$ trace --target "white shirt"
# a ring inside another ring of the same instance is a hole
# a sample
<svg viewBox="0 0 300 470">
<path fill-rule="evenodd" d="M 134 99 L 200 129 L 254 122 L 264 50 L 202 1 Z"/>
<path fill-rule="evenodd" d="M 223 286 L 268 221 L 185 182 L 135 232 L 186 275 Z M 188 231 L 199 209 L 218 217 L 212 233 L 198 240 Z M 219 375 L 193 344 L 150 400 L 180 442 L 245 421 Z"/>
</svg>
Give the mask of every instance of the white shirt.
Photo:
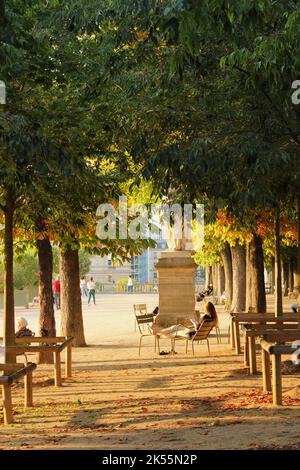
<svg viewBox="0 0 300 470">
<path fill-rule="evenodd" d="M 90 280 L 87 284 L 88 289 L 91 290 L 95 290 L 95 282 L 91 281 Z"/>
<path fill-rule="evenodd" d="M 133 282 L 132 278 L 128 278 L 128 281 L 127 286 L 133 286 Z"/>
</svg>

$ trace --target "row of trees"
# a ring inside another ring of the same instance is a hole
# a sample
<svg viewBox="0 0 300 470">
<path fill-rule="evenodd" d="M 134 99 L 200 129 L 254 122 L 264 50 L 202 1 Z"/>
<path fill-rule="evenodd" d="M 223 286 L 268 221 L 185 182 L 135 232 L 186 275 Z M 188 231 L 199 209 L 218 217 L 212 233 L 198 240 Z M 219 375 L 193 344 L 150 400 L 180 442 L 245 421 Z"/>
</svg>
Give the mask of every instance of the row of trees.
<svg viewBox="0 0 300 470">
<path fill-rule="evenodd" d="M 176 202 L 206 202 L 207 221 L 215 221 L 220 209 L 231 220 L 236 232 L 240 226 L 245 233 L 234 234 L 224 233 L 220 253 L 224 264 L 230 308 L 239 309 L 245 306 L 245 284 L 252 285 L 249 296 L 255 296 L 247 303 L 261 311 L 265 310 L 265 296 L 263 290 L 263 257 L 261 223 L 266 223 L 273 241 L 276 291 L 276 315 L 282 315 L 282 253 L 286 252 L 284 266 L 289 258 L 287 250 L 282 248 L 286 223 L 292 225 L 295 236 L 289 241 L 292 246 L 298 245 L 295 263 L 293 250 L 293 267 L 296 271 L 296 287 L 300 295 L 300 204 L 299 179 L 300 107 L 292 97 L 295 93 L 295 82 L 300 74 L 299 42 L 300 24 L 300 7 L 298 1 L 201 1 L 191 0 L 160 2 L 154 0 L 146 3 L 136 1 L 131 11 L 124 4 L 121 18 L 115 13 L 114 20 L 123 31 L 132 32 L 126 43 L 131 52 L 130 70 L 126 76 L 127 80 L 139 78 L 138 96 L 131 121 L 134 132 L 139 135 L 136 160 L 143 159 L 144 176 L 152 178 L 159 194 L 174 201 L 174 188 Z M 267 260 L 269 247 L 264 245 L 264 255 Z M 131 134 L 129 143 L 136 142 L 136 135 Z M 247 280 L 245 274 L 246 259 L 249 265 Z"/>
<path fill-rule="evenodd" d="M 226 305 L 227 311 L 243 311 L 252 308 L 261 313 L 266 312 L 265 269 L 269 274 L 269 289 L 274 294 L 275 274 L 275 246 L 272 213 L 264 211 L 257 213 L 255 219 L 248 225 L 239 223 L 236 219 L 227 215 L 223 211 L 219 211 L 214 223 L 206 225 L 205 240 L 204 246 L 196 253 L 195 258 L 198 263 L 205 266 L 207 282 L 213 284 L 219 296 L 225 289 L 227 294 Z M 296 221 L 292 222 L 286 218 L 281 218 L 281 233 L 282 281 L 284 295 L 294 291 L 297 261 L 297 226 Z"/>
<path fill-rule="evenodd" d="M 4 336 L 6 344 L 14 344 L 13 258 L 16 245 L 34 246 L 38 252 L 40 304 L 40 333 L 55 337 L 56 329 L 52 300 L 53 242 L 59 246 L 60 269 L 62 290 L 62 334 L 75 336 L 75 346 L 85 346 L 79 279 L 79 249 L 84 248 L 92 253 L 111 254 L 114 259 L 124 260 L 148 244 L 143 241 L 136 243 L 115 240 L 99 241 L 96 235 L 96 211 L 99 203 L 113 201 L 122 190 L 122 186 L 135 175 L 136 170 L 128 159 L 124 159 L 114 143 L 118 124 L 114 120 L 115 107 L 110 107 L 109 97 L 111 68 L 110 57 L 114 48 L 114 41 L 107 30 L 107 43 L 101 47 L 86 30 L 78 30 L 65 20 L 64 15 L 69 12 L 69 2 L 52 1 L 46 5 L 44 1 L 30 2 L 13 1 L 1 4 L 0 45 L 1 77 L 7 84 L 7 105 L 1 109 L 0 122 L 0 201 L 4 225 L 3 238 L 4 256 Z M 99 56 L 103 56 L 103 75 L 99 74 Z M 7 360 L 15 360 L 8 353 Z"/>
</svg>

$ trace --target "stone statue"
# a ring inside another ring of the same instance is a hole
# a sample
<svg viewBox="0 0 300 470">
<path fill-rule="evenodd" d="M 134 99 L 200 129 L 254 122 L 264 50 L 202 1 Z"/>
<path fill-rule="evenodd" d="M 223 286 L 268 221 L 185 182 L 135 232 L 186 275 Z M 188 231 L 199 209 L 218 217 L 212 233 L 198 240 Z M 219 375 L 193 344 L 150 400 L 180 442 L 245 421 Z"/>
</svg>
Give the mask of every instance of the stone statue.
<svg viewBox="0 0 300 470">
<path fill-rule="evenodd" d="M 170 251 L 189 251 L 193 250 L 193 244 L 191 241 L 187 241 L 183 230 L 182 233 L 182 237 L 180 238 L 176 238 L 175 235 L 175 231 L 173 227 L 168 227 L 167 233 L 167 237 L 168 246 Z"/>
</svg>

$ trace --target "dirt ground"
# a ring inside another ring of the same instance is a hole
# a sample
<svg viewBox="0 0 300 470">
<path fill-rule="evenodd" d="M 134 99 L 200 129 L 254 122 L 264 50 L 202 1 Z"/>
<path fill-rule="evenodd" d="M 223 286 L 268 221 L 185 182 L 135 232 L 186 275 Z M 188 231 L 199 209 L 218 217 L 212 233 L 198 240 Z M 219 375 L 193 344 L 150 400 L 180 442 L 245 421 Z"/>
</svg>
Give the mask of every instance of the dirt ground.
<svg viewBox="0 0 300 470">
<path fill-rule="evenodd" d="M 243 365 L 243 357 L 234 355 L 225 337 L 226 325 L 223 319 L 222 344 L 217 344 L 215 336 L 210 340 L 211 352 L 209 356 L 205 344 L 197 346 L 194 358 L 190 351 L 186 356 L 183 342 L 178 342 L 176 355 L 157 356 L 154 352 L 154 338 L 145 338 L 140 359 L 138 355 L 138 337 L 131 320 L 131 334 L 125 337 L 108 338 L 86 348 L 74 348 L 74 373 L 72 379 L 64 380 L 62 388 L 54 388 L 52 366 L 39 366 L 34 375 L 34 407 L 25 411 L 22 406 L 23 384 L 19 383 L 14 387 L 13 394 L 15 423 L 4 428 L 0 407 L 0 449 L 182 449 L 300 449 L 300 394 L 297 388 L 300 384 L 300 374 L 283 375 L 284 407 L 273 407 L 271 395 L 263 395 L 261 374 L 249 376 Z M 166 339 L 160 348 L 168 352 L 170 345 Z M 258 364 L 260 367 L 260 355 L 258 351 Z"/>
</svg>

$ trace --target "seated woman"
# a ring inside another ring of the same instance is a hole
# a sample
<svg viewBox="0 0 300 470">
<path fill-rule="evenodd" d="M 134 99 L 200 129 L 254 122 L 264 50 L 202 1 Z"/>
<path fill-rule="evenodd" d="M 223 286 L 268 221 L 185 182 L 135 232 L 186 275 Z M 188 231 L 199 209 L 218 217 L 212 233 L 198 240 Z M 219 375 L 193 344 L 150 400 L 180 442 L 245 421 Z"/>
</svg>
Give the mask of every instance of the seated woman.
<svg viewBox="0 0 300 470">
<path fill-rule="evenodd" d="M 218 326 L 218 318 L 217 313 L 215 307 L 212 302 L 207 302 L 204 308 L 204 315 L 197 320 L 190 320 L 192 324 L 192 328 L 188 328 L 183 325 L 179 324 L 170 326 L 171 327 L 163 328 L 157 326 L 156 322 L 159 316 L 157 315 L 154 322 L 152 326 L 152 334 L 156 335 L 157 334 L 165 336 L 184 336 L 188 338 L 193 336 L 197 330 L 202 324 L 204 322 L 211 322 L 211 326 Z"/>
<path fill-rule="evenodd" d="M 205 304 L 204 311 L 204 315 L 199 318 L 201 319 L 197 320 L 191 320 L 192 324 L 193 322 L 194 330 L 189 330 L 189 336 L 192 337 L 195 333 L 196 331 L 203 322 L 211 322 L 211 326 L 218 326 L 219 324 L 218 316 L 214 305 L 212 302 L 208 302 Z"/>
</svg>

